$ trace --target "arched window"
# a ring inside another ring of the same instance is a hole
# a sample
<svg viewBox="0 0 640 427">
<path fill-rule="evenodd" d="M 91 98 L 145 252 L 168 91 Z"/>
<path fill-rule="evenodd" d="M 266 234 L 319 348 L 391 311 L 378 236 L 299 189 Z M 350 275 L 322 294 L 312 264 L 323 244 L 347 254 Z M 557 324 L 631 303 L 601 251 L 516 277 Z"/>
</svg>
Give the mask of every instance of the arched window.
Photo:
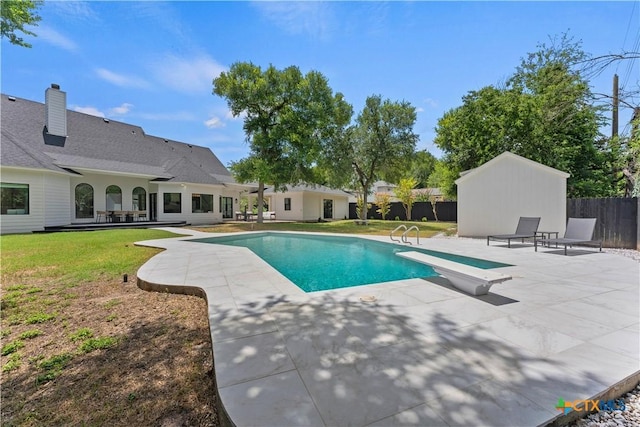
<svg viewBox="0 0 640 427">
<path fill-rule="evenodd" d="M 144 188 L 140 187 L 135 187 L 132 193 L 132 210 L 146 211 L 146 192 Z"/>
<path fill-rule="evenodd" d="M 92 186 L 86 183 L 80 183 L 75 188 L 75 218 L 94 218 L 94 191 Z"/>
<path fill-rule="evenodd" d="M 106 210 L 110 211 L 115 210 L 122 210 L 122 192 L 119 186 L 113 185 L 109 185 L 106 190 Z"/>
</svg>

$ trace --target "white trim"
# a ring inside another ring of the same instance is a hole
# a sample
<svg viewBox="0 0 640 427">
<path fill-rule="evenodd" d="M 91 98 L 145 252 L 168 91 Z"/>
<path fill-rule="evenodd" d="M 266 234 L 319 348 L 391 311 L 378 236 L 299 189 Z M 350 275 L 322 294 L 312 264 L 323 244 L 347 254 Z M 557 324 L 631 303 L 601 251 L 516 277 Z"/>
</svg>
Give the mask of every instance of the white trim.
<svg viewBox="0 0 640 427">
<path fill-rule="evenodd" d="M 515 154 L 508 151 L 506 151 L 501 154 L 486 162 L 476 168 L 465 171 L 460 173 L 461 176 L 455 181 L 457 185 L 475 175 L 480 171 L 496 163 L 508 158 L 519 161 L 543 170 L 549 173 L 552 173 L 564 178 L 568 178 L 570 174 L 566 172 L 544 165 L 540 163 Z"/>
</svg>

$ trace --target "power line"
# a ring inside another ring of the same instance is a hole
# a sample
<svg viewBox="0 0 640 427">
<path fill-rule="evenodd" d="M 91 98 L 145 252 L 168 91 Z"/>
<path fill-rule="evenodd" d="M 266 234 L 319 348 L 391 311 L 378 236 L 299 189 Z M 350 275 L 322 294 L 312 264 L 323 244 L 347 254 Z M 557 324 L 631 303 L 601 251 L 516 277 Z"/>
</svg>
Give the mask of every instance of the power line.
<svg viewBox="0 0 640 427">
<path fill-rule="evenodd" d="M 626 69 L 625 74 L 623 80 L 622 87 L 625 88 L 631 75 L 632 70 L 635 64 L 637 58 L 633 57 L 628 60 Z M 630 52 L 638 52 L 640 49 L 640 28 L 639 26 L 637 33 L 635 42 Z"/>
<path fill-rule="evenodd" d="M 635 12 L 636 4 L 639 2 L 635 1 L 631 4 L 633 4 L 631 13 L 629 16 L 629 20 L 626 31 L 625 32 L 625 36 L 622 45 L 622 49 L 620 50 L 624 51 L 624 50 L 631 25 Z M 618 71 L 619 62 L 616 66 L 616 70 L 615 72 L 617 75 Z"/>
</svg>

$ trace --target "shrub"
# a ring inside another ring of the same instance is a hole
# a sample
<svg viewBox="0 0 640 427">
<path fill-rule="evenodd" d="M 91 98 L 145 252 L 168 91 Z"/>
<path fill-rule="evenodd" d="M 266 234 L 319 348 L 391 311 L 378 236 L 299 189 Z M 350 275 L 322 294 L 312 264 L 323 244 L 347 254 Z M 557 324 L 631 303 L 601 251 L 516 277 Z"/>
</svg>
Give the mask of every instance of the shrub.
<svg viewBox="0 0 640 427">
<path fill-rule="evenodd" d="M 20 340 L 15 340 L 3 346 L 1 350 L 1 354 L 4 356 L 14 353 L 19 349 L 24 347 L 24 342 Z"/>
<path fill-rule="evenodd" d="M 93 337 L 93 332 L 88 328 L 82 328 L 77 331 L 69 336 L 72 342 L 80 341 L 84 341 Z"/>
<path fill-rule="evenodd" d="M 35 324 L 47 322 L 47 321 L 55 319 L 55 314 L 51 314 L 43 313 L 39 312 L 31 315 L 25 321 L 26 324 Z"/>
<path fill-rule="evenodd" d="M 18 353 L 14 353 L 9 356 L 8 361 L 5 365 L 2 366 L 2 372 L 9 372 L 16 369 L 21 366 L 21 359 L 19 354 Z"/>
<path fill-rule="evenodd" d="M 33 330 L 28 330 L 20 334 L 19 338 L 22 339 L 32 339 L 44 333 L 40 330 L 36 329 L 31 329 Z"/>
<path fill-rule="evenodd" d="M 100 349 L 105 349 L 113 346 L 117 343 L 117 339 L 112 337 L 101 337 L 97 338 L 91 338 L 85 341 L 81 344 L 79 348 L 80 352 L 84 353 L 88 353 Z"/>
</svg>

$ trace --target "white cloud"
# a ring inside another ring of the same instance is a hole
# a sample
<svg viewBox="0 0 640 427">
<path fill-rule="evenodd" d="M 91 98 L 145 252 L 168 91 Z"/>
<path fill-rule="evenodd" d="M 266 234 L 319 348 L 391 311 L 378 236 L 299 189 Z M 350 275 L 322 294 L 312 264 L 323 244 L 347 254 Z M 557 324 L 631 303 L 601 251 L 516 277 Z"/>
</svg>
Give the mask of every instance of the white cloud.
<svg viewBox="0 0 640 427">
<path fill-rule="evenodd" d="M 265 17 L 283 30 L 293 35 L 306 34 L 319 39 L 326 39 L 330 37 L 330 30 L 332 19 L 332 6 L 326 2 L 282 2 L 260 1 L 252 3 Z"/>
<path fill-rule="evenodd" d="M 74 111 L 99 117 L 106 118 L 105 114 L 96 108 L 91 106 L 84 107 L 78 106 L 73 106 L 72 108 Z"/>
<path fill-rule="evenodd" d="M 37 35 L 37 40 L 39 39 L 45 42 L 65 50 L 73 52 L 77 51 L 78 47 L 76 42 L 60 33 L 52 28 L 45 25 L 35 27 L 28 29 L 33 32 Z"/>
<path fill-rule="evenodd" d="M 178 92 L 191 94 L 196 93 L 211 93 L 213 89 L 212 81 L 227 69 L 218 63 L 208 55 L 199 55 L 191 58 L 179 57 L 171 54 L 167 54 L 153 63 L 150 71 L 154 74 L 155 78 L 164 85 Z"/>
<path fill-rule="evenodd" d="M 204 122 L 205 126 L 210 129 L 219 128 L 225 127 L 227 125 L 219 118 L 214 116 Z"/>
<path fill-rule="evenodd" d="M 96 20 L 97 16 L 90 5 L 90 2 L 82 1 L 53 1 L 46 4 L 50 8 L 59 15 L 65 17 L 66 19 L 73 18 L 81 20 Z"/>
<path fill-rule="evenodd" d="M 124 87 L 147 88 L 151 85 L 145 80 L 138 77 L 119 74 L 104 68 L 97 68 L 95 71 L 98 76 L 104 80 L 113 84 L 117 86 Z"/>
<path fill-rule="evenodd" d="M 415 109 L 416 113 L 421 113 L 425 111 L 424 108 L 420 107 L 418 107 Z"/>
<path fill-rule="evenodd" d="M 437 101 L 431 98 L 427 98 L 423 100 L 423 101 L 425 105 L 431 108 L 437 108 L 439 105 Z"/>
<path fill-rule="evenodd" d="M 133 104 L 128 103 L 124 103 L 120 105 L 121 106 L 111 108 L 109 111 L 110 115 L 124 115 L 126 114 L 130 111 L 133 106 Z"/>
</svg>

